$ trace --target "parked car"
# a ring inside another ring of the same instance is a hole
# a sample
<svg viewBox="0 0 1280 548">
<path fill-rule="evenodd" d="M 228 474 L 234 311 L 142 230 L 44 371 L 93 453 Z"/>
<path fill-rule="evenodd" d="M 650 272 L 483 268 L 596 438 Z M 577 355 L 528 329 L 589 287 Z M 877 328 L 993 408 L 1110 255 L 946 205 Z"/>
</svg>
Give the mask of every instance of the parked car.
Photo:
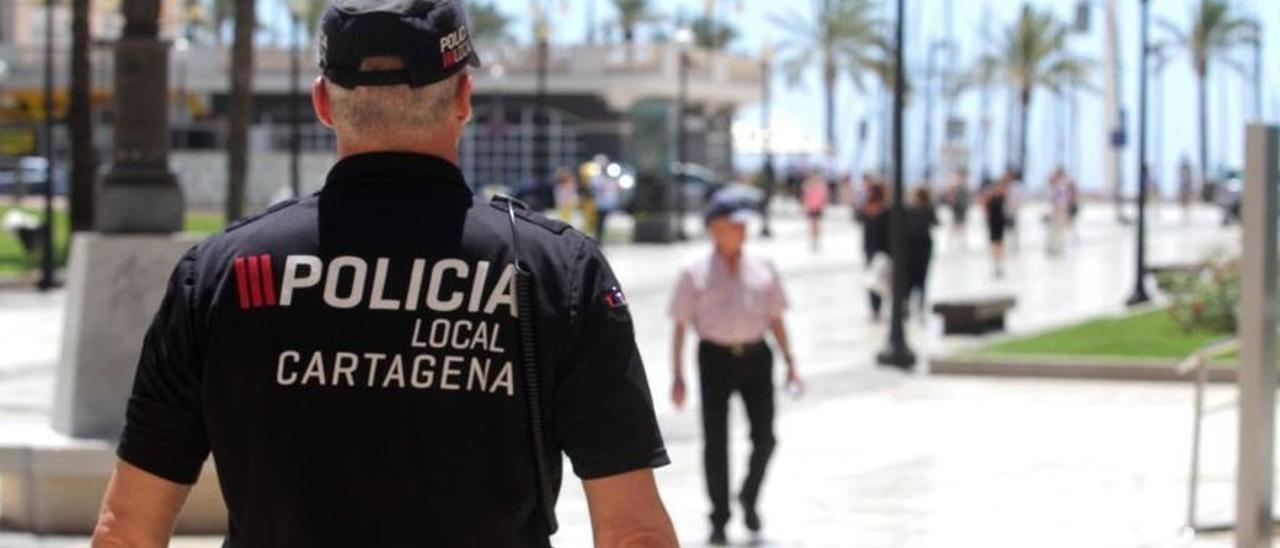
<svg viewBox="0 0 1280 548">
<path fill-rule="evenodd" d="M 40 195 L 44 193 L 48 169 L 48 162 L 44 157 L 32 156 L 25 156 L 17 157 L 0 157 L 0 195 L 14 195 L 21 185 L 26 196 Z M 65 171 L 56 166 L 53 171 L 54 187 L 55 194 L 65 195 L 67 191 L 67 180 Z"/>
</svg>

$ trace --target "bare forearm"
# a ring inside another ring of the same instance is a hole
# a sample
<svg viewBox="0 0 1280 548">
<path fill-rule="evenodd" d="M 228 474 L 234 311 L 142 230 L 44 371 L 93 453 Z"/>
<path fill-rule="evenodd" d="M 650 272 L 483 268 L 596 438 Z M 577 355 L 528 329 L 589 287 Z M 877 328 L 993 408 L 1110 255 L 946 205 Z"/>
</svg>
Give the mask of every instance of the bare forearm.
<svg viewBox="0 0 1280 548">
<path fill-rule="evenodd" d="M 793 363 L 788 331 L 782 317 L 776 317 L 771 322 L 771 331 L 778 347 L 783 356 L 788 368 L 793 367 Z"/>
<path fill-rule="evenodd" d="M 676 322 L 673 335 L 672 355 L 673 379 L 683 379 L 683 356 L 685 341 L 686 327 L 683 322 Z"/>
<path fill-rule="evenodd" d="M 175 522 L 189 491 L 188 486 L 173 483 L 146 472 L 120 460 L 107 488 L 91 544 L 93 548 L 161 548 L 168 546 Z"/>
<path fill-rule="evenodd" d="M 611 540 L 597 541 L 596 548 L 671 548 L 678 547 L 679 543 L 670 529 L 660 530 L 655 529 L 650 531 L 637 531 Z"/>
</svg>

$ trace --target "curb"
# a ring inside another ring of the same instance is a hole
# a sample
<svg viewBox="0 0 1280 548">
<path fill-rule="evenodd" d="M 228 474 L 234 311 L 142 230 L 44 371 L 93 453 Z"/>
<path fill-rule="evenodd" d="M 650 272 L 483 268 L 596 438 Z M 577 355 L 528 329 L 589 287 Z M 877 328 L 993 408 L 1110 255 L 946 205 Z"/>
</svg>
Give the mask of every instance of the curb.
<svg viewBox="0 0 1280 548">
<path fill-rule="evenodd" d="M 1180 372 L 1176 360 L 1110 358 L 1090 359 L 1074 359 L 1025 356 L 1011 356 L 1007 358 L 981 357 L 953 357 L 937 358 L 932 361 L 931 372 L 936 375 L 1029 378 L 1171 382 L 1195 382 L 1196 375 L 1194 371 Z M 1238 370 L 1212 364 L 1207 370 L 1207 381 L 1213 383 L 1236 383 Z"/>
</svg>

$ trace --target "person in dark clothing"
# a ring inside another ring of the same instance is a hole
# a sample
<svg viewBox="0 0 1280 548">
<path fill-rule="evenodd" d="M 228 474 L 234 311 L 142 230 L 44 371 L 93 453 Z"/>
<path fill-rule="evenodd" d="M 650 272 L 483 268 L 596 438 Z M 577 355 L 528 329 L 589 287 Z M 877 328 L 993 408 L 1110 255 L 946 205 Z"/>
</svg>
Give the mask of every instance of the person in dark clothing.
<svg viewBox="0 0 1280 548">
<path fill-rule="evenodd" d="M 926 186 L 920 186 L 913 191 L 910 206 L 907 211 L 905 228 L 907 246 L 905 264 L 908 286 L 908 297 L 919 294 L 920 318 L 924 318 L 926 294 L 926 284 L 932 258 L 933 246 L 932 231 L 939 223 L 930 191 Z"/>
<path fill-rule="evenodd" d="M 998 278 L 1003 277 L 1004 249 L 1005 232 L 1007 225 L 1007 207 L 1008 191 L 1011 181 L 1011 177 L 1006 175 L 987 188 L 983 195 L 983 205 L 986 215 L 989 237 L 991 254 L 995 276 Z"/>
<path fill-rule="evenodd" d="M 885 187 L 878 183 L 868 184 L 866 200 L 859 212 L 859 217 L 863 225 L 863 246 L 865 265 L 870 266 L 878 253 L 889 253 L 889 242 L 890 222 L 887 204 L 887 193 Z M 868 291 L 873 321 L 879 321 L 883 297 L 874 291 Z"/>
</svg>

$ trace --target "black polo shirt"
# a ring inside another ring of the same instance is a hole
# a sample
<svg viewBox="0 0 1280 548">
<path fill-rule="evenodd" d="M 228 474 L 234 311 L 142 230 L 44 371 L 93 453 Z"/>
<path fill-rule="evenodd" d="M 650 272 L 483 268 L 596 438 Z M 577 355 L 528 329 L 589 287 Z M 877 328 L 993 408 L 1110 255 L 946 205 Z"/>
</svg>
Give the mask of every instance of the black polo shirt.
<svg viewBox="0 0 1280 548">
<path fill-rule="evenodd" d="M 537 485 L 518 353 L 511 222 L 507 207 L 477 202 L 455 165 L 434 157 L 388 153 L 353 156 L 337 163 L 321 193 L 273 208 L 200 244 L 181 258 L 144 344 L 118 455 L 125 461 L 173 482 L 192 484 L 211 450 L 229 512 L 229 542 L 234 547 L 380 546 L 548 546 L 548 534 L 537 504 Z M 562 450 L 584 480 L 667 464 L 625 297 L 595 242 L 562 224 L 522 212 L 517 219 L 520 253 L 534 274 L 537 350 L 554 484 L 559 487 Z"/>
</svg>

